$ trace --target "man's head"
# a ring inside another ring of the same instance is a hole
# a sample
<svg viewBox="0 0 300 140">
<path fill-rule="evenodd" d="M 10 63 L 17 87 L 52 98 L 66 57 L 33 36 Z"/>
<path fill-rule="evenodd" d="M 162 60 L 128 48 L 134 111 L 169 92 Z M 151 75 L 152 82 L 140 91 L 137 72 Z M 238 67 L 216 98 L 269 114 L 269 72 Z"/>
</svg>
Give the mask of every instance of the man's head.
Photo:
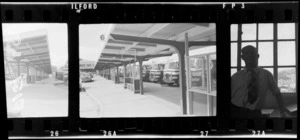
<svg viewBox="0 0 300 140">
<path fill-rule="evenodd" d="M 242 53 L 241 57 L 244 61 L 246 65 L 247 68 L 254 68 L 258 66 L 258 61 L 259 55 L 255 47 L 251 45 L 247 45 L 249 46 L 244 46 L 246 47 L 242 48 Z"/>
</svg>

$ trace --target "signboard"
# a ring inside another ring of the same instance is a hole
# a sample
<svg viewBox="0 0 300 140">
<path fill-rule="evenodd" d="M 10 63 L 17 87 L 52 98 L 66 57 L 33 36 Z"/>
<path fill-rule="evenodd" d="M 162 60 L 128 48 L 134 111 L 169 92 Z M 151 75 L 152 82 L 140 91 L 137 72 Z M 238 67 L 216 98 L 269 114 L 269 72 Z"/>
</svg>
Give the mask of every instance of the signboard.
<svg viewBox="0 0 300 140">
<path fill-rule="evenodd" d="M 95 65 L 93 61 L 86 61 L 82 60 L 81 62 L 80 60 L 80 69 L 94 69 Z"/>
</svg>

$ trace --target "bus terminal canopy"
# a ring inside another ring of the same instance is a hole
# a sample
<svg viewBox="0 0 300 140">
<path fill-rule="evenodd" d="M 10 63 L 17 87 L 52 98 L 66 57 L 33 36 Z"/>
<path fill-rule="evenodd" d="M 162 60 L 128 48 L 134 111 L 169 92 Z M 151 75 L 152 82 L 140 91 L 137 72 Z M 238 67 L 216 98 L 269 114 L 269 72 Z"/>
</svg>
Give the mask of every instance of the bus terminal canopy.
<svg viewBox="0 0 300 140">
<path fill-rule="evenodd" d="M 181 23 L 177 24 L 116 24 L 109 35 L 110 37 L 106 43 L 104 48 L 101 53 L 95 68 L 101 70 L 109 67 L 116 66 L 131 62 L 135 62 L 137 57 L 142 57 L 146 59 L 149 59 L 157 57 L 170 56 L 176 52 L 174 47 L 165 44 L 171 44 L 175 42 L 180 43 L 184 43 L 185 39 L 185 33 L 189 33 L 188 34 L 189 41 L 198 41 L 203 43 L 203 45 L 215 45 L 216 37 L 215 23 L 184 24 Z"/>
<path fill-rule="evenodd" d="M 5 36 L 4 39 L 4 45 L 6 49 L 9 46 L 11 46 L 11 49 L 20 55 L 14 59 L 9 61 L 17 62 L 16 58 L 20 58 L 19 59 L 22 64 L 23 62 L 27 63 L 31 66 L 39 69 L 43 71 L 48 74 L 52 74 L 50 57 L 49 53 L 48 42 L 47 32 L 46 29 L 41 29 L 43 30 L 39 30 L 22 33 L 16 36 Z M 12 45 L 11 41 L 19 42 Z M 10 38 L 14 38 L 13 40 Z"/>
</svg>

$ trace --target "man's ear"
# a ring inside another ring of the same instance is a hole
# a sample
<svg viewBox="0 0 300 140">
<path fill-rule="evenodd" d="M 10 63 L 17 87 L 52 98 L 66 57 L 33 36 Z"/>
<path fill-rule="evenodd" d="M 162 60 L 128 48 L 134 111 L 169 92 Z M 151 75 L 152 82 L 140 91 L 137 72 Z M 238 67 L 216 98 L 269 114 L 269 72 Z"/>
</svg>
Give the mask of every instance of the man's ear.
<svg viewBox="0 0 300 140">
<path fill-rule="evenodd" d="M 261 55 L 257 54 L 257 58 L 261 57 L 259 56 Z"/>
</svg>

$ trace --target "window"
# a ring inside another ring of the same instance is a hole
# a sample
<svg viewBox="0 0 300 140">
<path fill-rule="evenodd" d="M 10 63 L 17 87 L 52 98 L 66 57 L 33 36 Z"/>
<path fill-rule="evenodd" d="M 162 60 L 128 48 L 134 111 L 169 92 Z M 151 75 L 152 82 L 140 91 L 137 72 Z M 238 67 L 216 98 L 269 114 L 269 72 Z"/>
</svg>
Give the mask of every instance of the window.
<svg viewBox="0 0 300 140">
<path fill-rule="evenodd" d="M 274 46 L 273 48 L 273 42 L 260 42 L 258 43 L 259 49 L 258 47 L 258 52 L 260 56 L 259 57 L 259 63 L 257 63 L 261 66 L 272 66 L 274 65 L 273 50 Z"/>
<path fill-rule="evenodd" d="M 296 93 L 296 85 L 295 87 L 297 81 L 296 77 L 297 73 L 296 68 L 296 63 L 297 59 L 296 52 L 296 35 L 296 27 L 295 23 L 258 23 L 254 24 L 235 24 L 231 25 L 231 75 L 244 68 L 245 64 L 241 59 L 239 55 L 241 54 L 241 49 L 247 45 L 252 45 L 257 48 L 259 55 L 259 60 L 258 65 L 272 73 L 282 93 Z M 241 33 L 237 32 L 241 29 Z M 240 37 L 240 41 L 238 40 Z"/>
<path fill-rule="evenodd" d="M 295 41 L 278 41 L 278 65 L 281 66 L 295 65 L 296 64 L 295 60 L 296 61 L 295 57 L 296 53 L 295 48 Z"/>
<path fill-rule="evenodd" d="M 190 63 L 191 70 L 190 68 L 191 82 L 191 87 L 193 88 L 197 88 L 206 91 L 207 89 L 207 67 L 206 63 L 207 61 L 207 57 L 205 56 L 199 56 L 195 57 L 191 57 L 189 61 L 193 63 Z"/>
<path fill-rule="evenodd" d="M 243 24 L 242 27 L 242 40 L 255 40 L 256 38 L 256 24 Z"/>
<path fill-rule="evenodd" d="M 194 48 L 198 48 L 193 50 L 191 48 L 189 57 L 190 67 L 189 73 L 190 77 L 190 86 L 192 90 L 198 90 L 204 93 L 209 93 L 207 94 L 215 93 L 216 91 L 216 48 L 215 46 L 211 46 L 200 48 L 197 46 L 193 46 Z"/>
</svg>

